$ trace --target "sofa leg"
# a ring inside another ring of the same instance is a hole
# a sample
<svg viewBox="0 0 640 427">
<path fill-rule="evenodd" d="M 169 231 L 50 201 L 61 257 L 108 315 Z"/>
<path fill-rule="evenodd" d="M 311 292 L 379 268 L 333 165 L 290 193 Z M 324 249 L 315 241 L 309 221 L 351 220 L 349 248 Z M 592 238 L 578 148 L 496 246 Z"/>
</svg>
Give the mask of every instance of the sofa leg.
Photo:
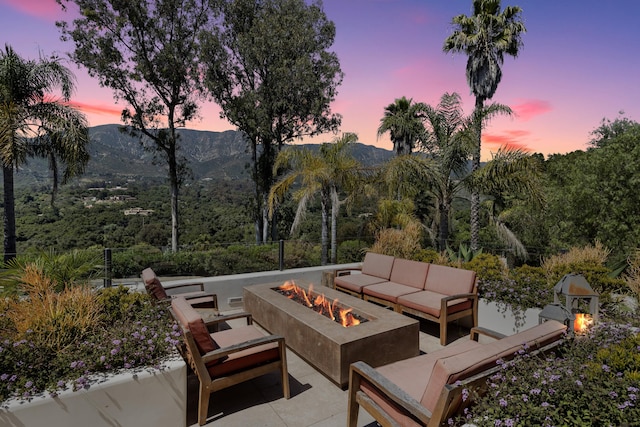
<svg viewBox="0 0 640 427">
<path fill-rule="evenodd" d="M 446 346 L 447 340 L 447 322 L 440 322 L 440 343 L 442 346 Z"/>
<path fill-rule="evenodd" d="M 350 370 L 350 377 L 348 395 L 348 406 L 347 423 L 347 427 L 356 427 L 358 419 L 359 411 L 359 406 L 356 395 L 360 388 L 360 376 L 354 373 L 353 370 Z"/>
</svg>

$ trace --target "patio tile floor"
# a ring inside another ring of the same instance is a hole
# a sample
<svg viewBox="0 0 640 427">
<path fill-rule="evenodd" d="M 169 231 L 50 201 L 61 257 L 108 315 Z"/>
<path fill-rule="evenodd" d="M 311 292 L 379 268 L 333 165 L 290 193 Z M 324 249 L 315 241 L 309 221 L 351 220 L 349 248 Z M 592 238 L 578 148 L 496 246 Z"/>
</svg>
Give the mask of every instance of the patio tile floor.
<svg viewBox="0 0 640 427">
<path fill-rule="evenodd" d="M 347 417 L 347 390 L 342 390 L 292 351 L 288 349 L 287 358 L 291 395 L 290 399 L 284 399 L 278 373 L 272 373 L 220 391 L 212 394 L 210 402 L 207 427 L 251 427 L 255 426 L 274 427 L 342 427 L 346 425 Z M 188 376 L 187 409 L 187 427 L 197 427 L 198 378 L 191 372 Z M 438 336 L 438 325 L 421 321 L 420 348 L 422 352 L 428 353 L 441 348 Z M 468 339 L 468 329 L 455 323 L 449 326 L 450 345 L 455 345 L 455 341 Z M 358 427 L 373 427 L 377 425 L 369 414 L 360 410 Z"/>
</svg>

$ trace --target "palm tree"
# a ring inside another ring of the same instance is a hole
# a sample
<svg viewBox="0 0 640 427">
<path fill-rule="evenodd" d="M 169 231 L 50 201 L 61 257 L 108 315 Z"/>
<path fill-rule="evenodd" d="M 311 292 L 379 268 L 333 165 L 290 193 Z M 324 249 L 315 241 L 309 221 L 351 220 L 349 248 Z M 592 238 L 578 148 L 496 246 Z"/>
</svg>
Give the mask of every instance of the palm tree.
<svg viewBox="0 0 640 427">
<path fill-rule="evenodd" d="M 397 155 L 410 154 L 422 137 L 424 128 L 422 123 L 425 104 L 421 103 L 413 103 L 412 99 L 402 98 L 395 99 L 395 102 L 385 107 L 384 117 L 380 120 L 380 124 L 377 132 L 379 137 L 388 131 Z"/>
<path fill-rule="evenodd" d="M 5 50 L 0 53 L 0 158 L 2 162 L 4 185 L 4 257 L 6 262 L 16 256 L 16 240 L 13 171 L 33 156 L 48 158 L 53 173 L 54 183 L 52 197 L 52 204 L 58 184 L 58 163 L 62 162 L 66 167 L 63 174 L 63 183 L 68 179 L 83 172 L 89 158 L 86 147 L 88 141 L 87 119 L 79 112 L 66 104 L 74 90 L 74 78 L 70 70 L 63 66 L 58 58 L 54 57 L 37 61 L 22 59 L 9 45 L 5 45 Z M 61 99 L 54 94 L 57 89 L 61 92 Z"/>
<path fill-rule="evenodd" d="M 440 250 L 444 250 L 447 244 L 449 229 L 449 217 L 452 204 L 455 197 L 462 189 L 467 188 L 467 183 L 470 177 L 468 173 L 468 160 L 474 150 L 475 144 L 475 135 L 472 118 L 464 116 L 460 95 L 456 93 L 445 93 L 436 107 L 427 106 L 426 113 L 426 152 L 433 163 L 424 170 L 429 174 L 427 179 L 429 192 L 436 201 L 436 214 L 438 221 L 438 244 Z M 497 114 L 512 114 L 511 108 L 496 102 L 484 107 L 482 111 L 482 120 L 487 121 Z"/>
<path fill-rule="evenodd" d="M 473 0 L 473 12 L 472 16 L 460 15 L 453 18 L 454 32 L 445 40 L 443 48 L 445 52 L 464 53 L 468 56 L 466 71 L 467 81 L 471 90 L 475 97 L 474 124 L 476 131 L 477 144 L 472 157 L 472 171 L 476 171 L 480 165 L 481 135 L 483 122 L 481 118 L 484 102 L 492 98 L 502 77 L 501 67 L 504 61 L 505 54 L 516 58 L 522 45 L 521 34 L 527 31 L 521 19 L 521 8 L 508 6 L 501 12 L 501 0 Z M 473 193 L 471 207 L 471 246 L 473 250 L 478 249 L 479 223 L 479 197 L 478 193 Z"/>
<path fill-rule="evenodd" d="M 460 94 L 454 93 L 444 93 L 441 98 L 440 102 L 435 108 L 428 106 L 426 114 L 427 153 L 433 161 L 433 165 L 427 170 L 431 172 L 428 182 L 429 193 L 436 199 L 436 220 L 438 224 L 438 245 L 440 251 L 446 249 L 449 231 L 449 219 L 451 208 L 454 198 L 464 186 L 464 178 L 468 171 L 468 160 L 473 150 L 473 140 L 469 133 L 470 121 L 463 113 Z"/>
<path fill-rule="evenodd" d="M 329 245 L 329 228 L 331 228 L 331 263 L 337 263 L 337 216 L 341 205 L 349 201 L 351 196 L 340 201 L 339 196 L 341 191 L 355 195 L 352 191 L 355 183 L 359 181 L 360 164 L 347 152 L 349 145 L 357 140 L 357 134 L 347 133 L 333 143 L 323 143 L 317 152 L 307 149 L 298 149 L 294 147 L 288 147 L 279 153 L 274 164 L 274 174 L 283 168 L 290 171 L 271 187 L 268 201 L 270 214 L 274 211 L 276 205 L 299 179 L 301 187 L 294 192 L 294 197 L 299 203 L 291 229 L 291 234 L 295 232 L 306 212 L 308 203 L 319 193 L 321 205 L 321 265 L 326 265 L 328 259 Z"/>
<path fill-rule="evenodd" d="M 542 175 L 540 161 L 534 156 L 517 149 L 500 149 L 485 166 L 474 173 L 467 182 L 468 187 L 476 191 L 486 197 L 486 202 L 489 206 L 489 214 L 490 220 L 495 227 L 499 239 L 508 246 L 515 255 L 526 260 L 528 255 L 526 249 L 515 234 L 509 229 L 507 221 L 511 213 L 511 206 L 518 206 L 518 202 L 523 202 L 531 206 L 542 206 L 544 202 L 544 196 L 541 183 Z"/>
</svg>

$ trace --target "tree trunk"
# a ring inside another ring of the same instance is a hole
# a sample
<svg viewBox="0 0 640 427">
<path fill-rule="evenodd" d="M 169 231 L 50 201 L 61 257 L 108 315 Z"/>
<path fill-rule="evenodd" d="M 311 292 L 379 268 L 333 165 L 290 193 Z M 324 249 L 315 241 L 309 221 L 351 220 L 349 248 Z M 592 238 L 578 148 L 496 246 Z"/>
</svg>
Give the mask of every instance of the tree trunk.
<svg viewBox="0 0 640 427">
<path fill-rule="evenodd" d="M 327 191 L 323 190 L 321 194 L 321 217 L 322 215 L 321 224 L 321 265 L 327 265 L 328 261 L 329 241 L 328 231 L 329 225 L 329 212 L 330 196 Z"/>
<path fill-rule="evenodd" d="M 16 235 L 15 214 L 14 181 L 13 170 L 12 166 L 3 166 L 4 196 L 4 261 L 6 262 L 16 257 Z"/>
<path fill-rule="evenodd" d="M 179 203 L 178 204 L 179 196 L 179 183 L 177 165 L 177 161 L 175 153 L 175 145 L 169 157 L 170 190 L 171 194 L 171 217 L 172 221 L 171 226 L 171 242 L 172 252 L 174 253 L 178 252 L 179 244 L 179 219 L 178 215 Z"/>
<path fill-rule="evenodd" d="M 339 211 L 340 205 L 338 198 L 337 191 L 333 187 L 331 197 L 332 195 L 331 208 L 331 253 L 330 262 L 333 264 L 337 264 L 337 216 Z"/>
<path fill-rule="evenodd" d="M 480 168 L 481 143 L 483 99 L 480 97 L 476 97 L 474 116 L 474 124 L 476 131 L 476 143 L 473 151 L 472 160 L 472 168 L 471 173 L 473 173 Z M 470 247 L 473 252 L 479 249 L 479 218 L 480 198 L 477 190 L 473 190 L 471 196 L 471 215 L 470 219 L 471 237 Z"/>
<path fill-rule="evenodd" d="M 442 202 L 440 205 L 439 238 L 439 250 L 443 251 L 446 249 L 448 237 L 448 233 L 449 223 L 448 219 L 449 213 L 449 208 L 448 203 Z"/>
</svg>

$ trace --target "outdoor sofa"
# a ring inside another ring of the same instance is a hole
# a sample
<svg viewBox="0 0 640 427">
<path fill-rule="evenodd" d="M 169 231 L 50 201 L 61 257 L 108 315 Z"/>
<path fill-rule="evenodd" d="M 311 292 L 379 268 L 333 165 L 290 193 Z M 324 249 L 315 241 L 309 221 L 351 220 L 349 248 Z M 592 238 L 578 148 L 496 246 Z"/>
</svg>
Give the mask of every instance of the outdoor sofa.
<svg viewBox="0 0 640 427">
<path fill-rule="evenodd" d="M 473 328 L 470 340 L 454 344 L 436 351 L 383 366 L 375 369 L 362 361 L 351 364 L 348 397 L 348 427 L 356 427 L 360 407 L 369 412 L 381 426 L 441 426 L 471 403 L 473 394 L 467 393 L 463 399 L 463 390 L 474 390 L 481 396 L 486 390 L 486 379 L 500 369 L 497 361 L 510 359 L 519 352 L 534 353 L 551 349 L 560 343 L 565 335 L 566 326 L 559 322 L 550 320 L 508 337 L 479 328 Z M 479 333 L 499 339 L 485 343 L 477 343 Z"/>
<path fill-rule="evenodd" d="M 421 262 L 368 252 L 360 269 L 336 270 L 334 277 L 334 288 L 352 295 L 393 308 L 397 313 L 408 313 L 440 324 L 440 345 L 447 345 L 447 325 L 452 321 L 470 316 L 473 327 L 477 326 L 478 293 L 476 275 L 475 271 Z"/>
</svg>

